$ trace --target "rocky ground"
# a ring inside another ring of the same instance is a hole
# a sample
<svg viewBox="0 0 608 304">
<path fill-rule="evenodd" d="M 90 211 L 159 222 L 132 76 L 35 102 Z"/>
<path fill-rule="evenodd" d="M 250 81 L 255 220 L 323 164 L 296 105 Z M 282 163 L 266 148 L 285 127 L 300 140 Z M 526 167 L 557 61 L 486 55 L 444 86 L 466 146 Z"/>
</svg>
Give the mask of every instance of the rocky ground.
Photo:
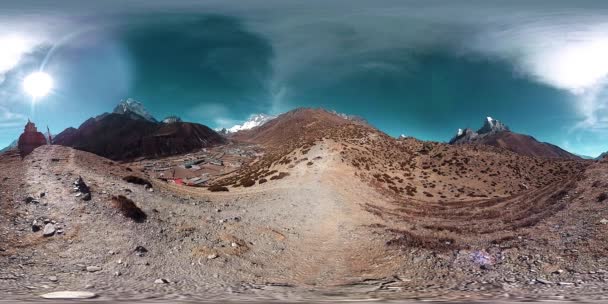
<svg viewBox="0 0 608 304">
<path fill-rule="evenodd" d="M 139 301 L 214 300 L 267 300 L 290 301 L 438 299 L 460 301 L 478 299 L 509 301 L 527 299 L 603 301 L 608 300 L 608 208 L 601 196 L 607 185 L 608 163 L 594 163 L 570 186 L 550 184 L 551 190 L 536 189 L 532 200 L 559 207 L 530 226 L 513 228 L 511 237 L 492 244 L 457 234 L 457 244 L 469 246 L 431 246 L 402 232 L 412 228 L 411 214 L 384 192 L 355 176 L 355 168 L 342 160 L 341 144 L 325 139 L 308 148 L 307 161 L 276 168 L 290 172 L 287 177 L 251 187 L 231 188 L 229 192 L 210 192 L 206 189 L 174 185 L 153 179 L 126 164 L 121 164 L 87 153 L 59 146 L 42 146 L 22 160 L 16 153 L 0 154 L 0 200 L 0 293 L 3 299 L 28 301 L 49 293 L 68 290 L 92 293 L 100 300 L 126 299 Z M 145 215 L 133 219 L 125 216 L 117 207 L 114 198 L 120 195 L 132 200 Z M 136 176 L 149 180 L 153 187 L 129 183 L 122 179 L 127 176 Z M 440 212 L 423 215 L 431 223 L 446 220 Z M 505 207 L 515 202 L 522 208 L 521 200 L 508 199 L 495 204 Z M 468 227 L 450 216 L 448 226 Z M 557 191 L 566 191 L 554 201 L 547 199 Z M 76 183 L 80 176 L 86 187 Z M 415 225 L 424 230 L 423 222 Z"/>
</svg>

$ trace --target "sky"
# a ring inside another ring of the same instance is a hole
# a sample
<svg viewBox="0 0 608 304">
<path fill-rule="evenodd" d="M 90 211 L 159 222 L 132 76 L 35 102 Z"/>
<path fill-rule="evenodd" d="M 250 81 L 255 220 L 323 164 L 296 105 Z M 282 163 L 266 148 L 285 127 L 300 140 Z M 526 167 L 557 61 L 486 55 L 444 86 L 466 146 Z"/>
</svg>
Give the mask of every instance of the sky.
<svg viewBox="0 0 608 304">
<path fill-rule="evenodd" d="M 516 0 L 442 1 L 436 0 L 413 1 L 351 0 L 318 1 L 265 0 L 230 1 L 158 0 L 54 1 L 23 0 L 0 2 L 0 147 L 5 146 L 19 136 L 28 117 L 44 130 L 47 124 L 54 134 L 70 126 L 77 127 L 87 119 L 112 110 L 121 99 L 133 98 L 141 102 L 158 119 L 173 115 L 214 128 L 227 127 L 241 123 L 254 113 L 278 114 L 299 107 L 321 107 L 366 118 L 371 124 L 392 136 L 403 134 L 425 140 L 448 141 L 460 127 L 480 128 L 487 115 L 501 120 L 516 132 L 528 134 L 577 154 L 596 156 L 608 149 L 608 1 Z M 34 100 L 23 90 L 23 81 L 30 73 L 41 70 L 50 75 L 54 81 L 52 93 Z"/>
</svg>

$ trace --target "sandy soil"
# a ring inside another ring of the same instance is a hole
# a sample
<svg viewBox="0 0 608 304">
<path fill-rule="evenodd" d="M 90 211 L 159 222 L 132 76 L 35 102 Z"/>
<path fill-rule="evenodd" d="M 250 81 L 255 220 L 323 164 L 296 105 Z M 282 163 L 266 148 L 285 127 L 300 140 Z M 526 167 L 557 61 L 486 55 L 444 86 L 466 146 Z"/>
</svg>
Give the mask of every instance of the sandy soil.
<svg viewBox="0 0 608 304">
<path fill-rule="evenodd" d="M 308 147 L 305 162 L 272 165 L 276 170 L 289 172 L 290 176 L 248 188 L 238 187 L 224 193 L 164 183 L 121 164 L 87 153 L 60 146 L 42 146 L 23 160 L 9 153 L 0 156 L 2 205 L 0 232 L 0 293 L 6 299 L 29 300 L 51 291 L 84 290 L 96 293 L 99 299 L 164 300 L 279 300 L 290 301 L 380 299 L 495 299 L 512 300 L 527 298 L 604 300 L 608 290 L 606 226 L 598 222 L 608 216 L 605 204 L 595 200 L 601 189 L 591 186 L 597 180 L 605 180 L 608 164 L 595 163 L 572 185 L 554 180 L 514 195 L 502 194 L 503 200 L 471 199 L 455 207 L 466 212 L 472 203 L 490 210 L 520 209 L 537 201 L 540 207 L 561 206 L 550 212 L 512 213 L 512 221 L 518 222 L 518 215 L 540 219 L 533 226 L 522 227 L 500 222 L 501 215 L 473 220 L 444 213 L 436 205 L 421 206 L 414 200 L 398 200 L 383 187 L 360 176 L 360 170 L 344 159 L 343 143 L 325 138 Z M 426 246 L 419 238 L 435 230 L 422 225 L 439 225 L 471 229 L 471 233 L 447 231 L 458 246 Z M 139 223 L 122 215 L 112 204 L 112 196 L 123 195 L 132 200 L 148 217 Z M 74 188 L 74 182 L 80 175 L 91 189 L 92 200 L 85 202 Z M 55 223 L 56 233 L 48 237 L 32 230 L 33 221 Z M 487 236 L 479 230 L 490 225 L 510 231 L 508 239 L 493 243 L 500 231 Z M 151 180 L 154 191 L 122 180 L 127 175 L 135 175 Z M 135 250 L 139 245 L 147 250 L 142 253 Z M 558 199 L 548 199 L 565 191 Z M 296 157 L 304 157 L 299 149 Z"/>
</svg>

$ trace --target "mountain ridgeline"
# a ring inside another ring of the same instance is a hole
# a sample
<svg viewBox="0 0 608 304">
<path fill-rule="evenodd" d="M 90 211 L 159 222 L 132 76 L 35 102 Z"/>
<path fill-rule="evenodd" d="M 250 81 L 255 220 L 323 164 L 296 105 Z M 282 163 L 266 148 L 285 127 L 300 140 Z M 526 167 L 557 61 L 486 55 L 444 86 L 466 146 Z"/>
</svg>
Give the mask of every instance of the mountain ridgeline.
<svg viewBox="0 0 608 304">
<path fill-rule="evenodd" d="M 152 158 L 187 153 L 202 148 L 225 143 L 230 140 L 266 144 L 293 141 L 304 126 L 314 125 L 318 129 L 326 129 L 334 126 L 348 123 L 364 126 L 375 129 L 362 118 L 324 110 L 298 109 L 276 116 L 262 114 L 252 115 L 248 121 L 243 124 L 217 132 L 201 124 L 183 122 L 178 116 L 171 116 L 161 121 L 155 119 L 139 101 L 128 99 L 118 104 L 112 113 L 106 113 L 87 120 L 78 128 L 68 128 L 54 138 L 53 143 L 76 148 L 115 160 L 130 160 L 140 158 Z M 511 151 L 522 155 L 547 158 L 578 159 L 581 158 L 554 145 L 538 141 L 532 136 L 512 132 L 507 125 L 488 116 L 482 127 L 476 131 L 468 128 L 462 129 L 449 141 L 450 145 L 479 144 L 492 146 Z"/>
<path fill-rule="evenodd" d="M 183 122 L 179 119 L 172 119 L 167 123 L 159 122 L 146 111 L 141 103 L 130 99 L 120 103 L 115 109 L 113 113 L 106 113 L 87 120 L 78 128 L 68 128 L 56 136 L 52 143 L 71 147 L 96 154 L 114 160 L 130 160 L 142 157 L 151 158 L 186 153 L 202 148 L 224 143 L 226 139 L 206 126 L 194 123 Z"/>
<path fill-rule="evenodd" d="M 469 128 L 463 129 L 459 129 L 456 136 L 451 139 L 449 143 L 454 145 L 463 144 L 483 144 L 497 147 L 511 151 L 523 155 L 550 158 L 580 159 L 580 157 L 566 151 L 555 145 L 548 143 L 540 142 L 533 137 L 528 135 L 512 132 L 507 125 L 488 116 L 483 126 L 479 130 L 475 131 Z"/>
</svg>

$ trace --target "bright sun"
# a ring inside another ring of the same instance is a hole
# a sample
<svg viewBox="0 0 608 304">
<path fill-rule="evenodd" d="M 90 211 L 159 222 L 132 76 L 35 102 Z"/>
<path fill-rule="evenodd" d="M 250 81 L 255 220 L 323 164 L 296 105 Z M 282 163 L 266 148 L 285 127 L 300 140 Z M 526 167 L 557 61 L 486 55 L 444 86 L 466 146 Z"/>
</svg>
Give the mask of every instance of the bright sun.
<svg viewBox="0 0 608 304">
<path fill-rule="evenodd" d="M 44 97 L 50 92 L 53 87 L 53 80 L 49 74 L 42 72 L 35 72 L 30 74 L 24 79 L 23 83 L 23 87 L 26 92 L 35 98 Z"/>
</svg>

